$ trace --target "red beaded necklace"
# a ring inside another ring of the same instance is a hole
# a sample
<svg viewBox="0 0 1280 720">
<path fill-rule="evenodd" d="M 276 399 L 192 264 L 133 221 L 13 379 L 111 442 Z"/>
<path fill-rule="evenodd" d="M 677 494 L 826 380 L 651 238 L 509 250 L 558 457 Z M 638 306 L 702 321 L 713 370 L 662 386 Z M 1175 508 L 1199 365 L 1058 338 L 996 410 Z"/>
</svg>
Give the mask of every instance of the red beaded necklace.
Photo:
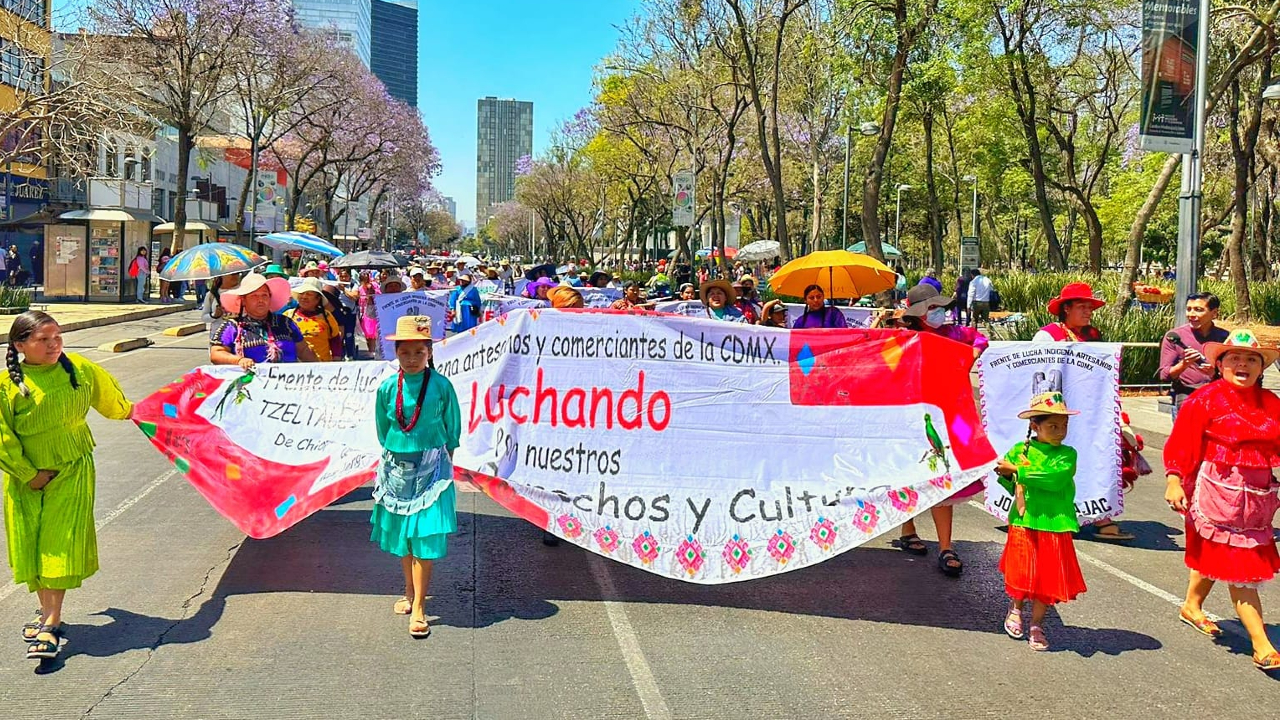
<svg viewBox="0 0 1280 720">
<path fill-rule="evenodd" d="M 404 413 L 404 397 L 403 390 L 405 375 L 403 370 L 399 371 L 397 388 L 396 407 L 396 416 L 397 422 L 403 432 L 407 433 L 413 430 L 420 418 L 427 388 L 430 378 L 430 370 L 428 369 L 417 397 L 417 404 L 411 419 L 406 421 Z"/>
</svg>

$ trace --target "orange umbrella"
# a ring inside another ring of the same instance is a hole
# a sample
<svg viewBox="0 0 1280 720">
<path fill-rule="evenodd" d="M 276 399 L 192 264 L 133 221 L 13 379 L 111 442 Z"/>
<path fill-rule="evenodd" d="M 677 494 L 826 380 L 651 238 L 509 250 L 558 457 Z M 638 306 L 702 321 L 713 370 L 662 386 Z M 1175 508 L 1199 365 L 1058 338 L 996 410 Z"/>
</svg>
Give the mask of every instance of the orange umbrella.
<svg viewBox="0 0 1280 720">
<path fill-rule="evenodd" d="M 826 298 L 859 298 L 893 288 L 897 281 L 897 274 L 886 265 L 869 256 L 841 250 L 815 252 L 787 263 L 769 279 L 769 285 L 774 293 L 795 297 L 803 297 L 805 287 L 816 284 L 823 288 Z"/>
</svg>

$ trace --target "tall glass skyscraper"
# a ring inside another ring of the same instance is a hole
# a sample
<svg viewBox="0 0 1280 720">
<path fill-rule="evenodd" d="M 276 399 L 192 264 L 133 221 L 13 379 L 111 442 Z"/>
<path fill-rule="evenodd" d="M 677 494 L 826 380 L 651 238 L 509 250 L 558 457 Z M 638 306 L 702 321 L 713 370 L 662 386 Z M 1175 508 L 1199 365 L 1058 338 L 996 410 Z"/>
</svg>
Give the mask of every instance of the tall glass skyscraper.
<svg viewBox="0 0 1280 720">
<path fill-rule="evenodd" d="M 476 221 L 476 228 L 483 227 L 488 221 L 491 206 L 514 198 L 515 168 L 520 157 L 532 155 L 533 117 L 533 102 L 499 99 L 491 96 L 478 100 L 477 139 Z"/>
<path fill-rule="evenodd" d="M 336 40 L 350 46 L 355 54 L 367 67 L 371 67 L 371 37 L 372 33 L 371 0 L 293 0 L 297 18 L 302 25 L 331 31 Z"/>
<path fill-rule="evenodd" d="M 372 33 L 371 70 L 384 84 L 391 96 L 413 107 L 417 106 L 417 46 L 418 16 L 416 0 L 372 0 Z"/>
</svg>

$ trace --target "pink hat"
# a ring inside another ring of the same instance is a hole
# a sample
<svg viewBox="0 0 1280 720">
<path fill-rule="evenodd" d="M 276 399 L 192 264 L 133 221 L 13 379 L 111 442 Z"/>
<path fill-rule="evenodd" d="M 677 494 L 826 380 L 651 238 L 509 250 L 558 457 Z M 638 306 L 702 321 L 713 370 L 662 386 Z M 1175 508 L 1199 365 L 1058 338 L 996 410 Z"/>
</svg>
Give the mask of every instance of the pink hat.
<svg viewBox="0 0 1280 720">
<path fill-rule="evenodd" d="M 231 314 L 237 314 L 241 313 L 243 296 L 265 287 L 269 288 L 271 300 L 270 308 L 272 312 L 279 312 L 290 300 L 292 296 L 292 289 L 287 279 L 277 277 L 269 279 L 258 273 L 249 273 L 240 283 L 238 287 L 220 292 L 220 302 L 225 311 Z"/>
<path fill-rule="evenodd" d="M 318 269 L 323 270 L 328 270 L 329 266 L 327 262 L 323 261 L 321 261 L 318 265 Z"/>
</svg>

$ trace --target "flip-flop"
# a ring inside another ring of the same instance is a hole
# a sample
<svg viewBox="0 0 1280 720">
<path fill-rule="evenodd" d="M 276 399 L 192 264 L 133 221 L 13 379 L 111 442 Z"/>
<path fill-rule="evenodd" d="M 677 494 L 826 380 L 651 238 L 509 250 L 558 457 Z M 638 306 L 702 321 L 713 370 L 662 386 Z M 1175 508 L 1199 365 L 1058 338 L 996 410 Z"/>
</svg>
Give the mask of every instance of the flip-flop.
<svg viewBox="0 0 1280 720">
<path fill-rule="evenodd" d="M 25 623 L 22 627 L 22 635 L 24 642 L 29 643 L 34 642 L 38 633 L 43 624 L 44 617 L 42 612 L 37 610 L 36 618 L 32 621 Z"/>
<path fill-rule="evenodd" d="M 1004 629 L 1007 635 L 1013 639 L 1020 640 L 1025 637 L 1022 615 L 1021 611 L 1015 609 L 1011 605 L 1004 622 Z"/>
<path fill-rule="evenodd" d="M 1261 658 L 1255 655 L 1253 657 L 1253 662 L 1258 669 L 1265 672 L 1280 671 L 1280 652 L 1273 651 L 1266 656 Z"/>
<path fill-rule="evenodd" d="M 1198 620 L 1192 618 L 1180 609 L 1179 616 L 1180 621 L 1188 625 L 1199 632 L 1210 637 L 1216 637 L 1222 634 L 1222 630 L 1216 623 L 1205 616 Z"/>
<path fill-rule="evenodd" d="M 1104 524 L 1094 526 L 1094 539 L 1110 542 L 1128 542 L 1137 538 L 1134 534 L 1123 531 L 1117 523 L 1113 522 L 1109 522 Z M 1115 532 L 1103 532 L 1109 528 L 1116 528 Z"/>
<path fill-rule="evenodd" d="M 39 634 L 49 634 L 55 637 L 53 641 L 42 640 L 38 638 L 29 645 L 26 655 L 27 659 L 51 659 L 57 657 L 63 637 L 61 626 L 57 627 L 42 626 Z"/>
<path fill-rule="evenodd" d="M 1041 652 L 1049 650 L 1050 646 L 1044 633 L 1041 626 L 1032 625 L 1027 633 L 1029 647 L 1034 651 Z"/>
<path fill-rule="evenodd" d="M 954 578 L 958 578 L 962 575 L 964 568 L 963 562 L 958 555 L 953 549 L 948 549 L 941 552 L 938 557 L 938 567 L 941 572 L 948 577 Z M 951 564 L 954 561 L 955 565 Z"/>
<path fill-rule="evenodd" d="M 409 634 L 416 639 L 426 639 L 431 633 L 431 626 L 424 620 L 420 621 L 411 621 L 409 625 Z M 423 630 L 415 630 L 416 627 L 426 628 Z"/>
<path fill-rule="evenodd" d="M 920 556 L 925 556 L 928 552 L 927 545 L 921 540 L 917 534 L 902 535 L 898 540 L 893 541 L 894 546 L 910 554 Z"/>
</svg>

